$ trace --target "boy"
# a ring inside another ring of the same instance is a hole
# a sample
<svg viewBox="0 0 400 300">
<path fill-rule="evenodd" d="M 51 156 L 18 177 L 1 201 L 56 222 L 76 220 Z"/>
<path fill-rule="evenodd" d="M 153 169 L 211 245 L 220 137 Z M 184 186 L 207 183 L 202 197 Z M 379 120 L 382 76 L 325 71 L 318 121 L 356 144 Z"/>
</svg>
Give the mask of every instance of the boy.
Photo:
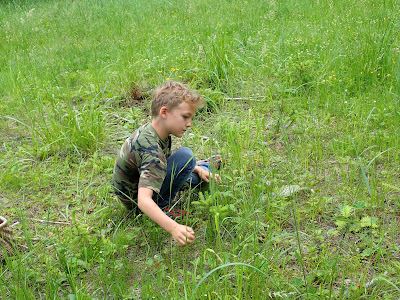
<svg viewBox="0 0 400 300">
<path fill-rule="evenodd" d="M 209 172 L 206 164 L 201 166 L 196 165 L 196 160 L 192 151 L 185 147 L 180 149 L 171 155 L 171 139 L 170 134 L 180 137 L 191 126 L 191 122 L 196 109 L 204 105 L 204 101 L 201 96 L 192 92 L 183 84 L 171 81 L 158 88 L 155 92 L 151 106 L 152 116 L 152 121 L 136 130 L 124 143 L 116 161 L 113 174 L 113 184 L 116 194 L 120 200 L 128 209 L 133 210 L 137 213 L 139 209 L 152 220 L 172 235 L 174 240 L 181 246 L 193 243 L 195 236 L 193 229 L 187 226 L 178 224 L 175 220 L 168 217 L 162 210 L 172 201 L 186 180 L 194 186 L 202 180 L 206 182 L 213 178 L 220 182 L 220 177 Z"/>
</svg>

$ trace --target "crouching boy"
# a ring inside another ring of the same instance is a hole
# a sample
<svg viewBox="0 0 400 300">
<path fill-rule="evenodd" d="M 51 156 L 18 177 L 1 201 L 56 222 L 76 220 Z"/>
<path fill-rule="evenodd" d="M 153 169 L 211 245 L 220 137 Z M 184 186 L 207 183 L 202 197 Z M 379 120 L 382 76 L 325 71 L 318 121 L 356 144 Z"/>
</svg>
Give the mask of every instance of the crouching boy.
<svg viewBox="0 0 400 300">
<path fill-rule="evenodd" d="M 169 205 L 185 182 L 189 182 L 193 185 L 198 184 L 201 180 L 207 182 L 213 178 L 220 182 L 219 174 L 211 174 L 207 164 L 198 165 L 191 149 L 185 147 L 171 154 L 171 134 L 180 138 L 190 126 L 196 109 L 204 105 L 204 101 L 201 96 L 191 91 L 183 84 L 171 81 L 166 83 L 155 91 L 151 105 L 152 119 L 151 123 L 146 124 L 137 129 L 123 144 L 116 160 L 113 175 L 113 185 L 117 196 L 127 209 L 137 212 L 141 211 L 170 234 L 179 245 L 184 246 L 193 242 L 195 237 L 194 230 L 190 227 L 179 224 L 168 216 L 162 209 Z"/>
</svg>

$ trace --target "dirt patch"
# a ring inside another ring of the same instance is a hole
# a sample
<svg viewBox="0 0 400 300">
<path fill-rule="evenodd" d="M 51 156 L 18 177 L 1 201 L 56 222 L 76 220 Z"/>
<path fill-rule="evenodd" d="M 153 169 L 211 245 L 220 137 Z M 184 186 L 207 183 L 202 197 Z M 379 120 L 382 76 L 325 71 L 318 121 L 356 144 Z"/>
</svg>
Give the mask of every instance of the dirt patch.
<svg viewBox="0 0 400 300">
<path fill-rule="evenodd" d="M 125 98 L 119 103 L 120 107 L 133 107 L 142 106 L 151 101 L 152 96 L 152 90 L 148 89 L 141 88 L 138 84 L 134 84 L 126 91 L 125 96 Z"/>
</svg>

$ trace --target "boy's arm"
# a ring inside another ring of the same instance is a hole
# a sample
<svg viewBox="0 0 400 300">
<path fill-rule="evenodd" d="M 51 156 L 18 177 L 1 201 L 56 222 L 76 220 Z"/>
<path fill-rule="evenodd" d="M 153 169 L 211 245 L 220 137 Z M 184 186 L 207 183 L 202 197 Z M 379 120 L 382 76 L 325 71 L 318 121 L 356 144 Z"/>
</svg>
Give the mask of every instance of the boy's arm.
<svg viewBox="0 0 400 300">
<path fill-rule="evenodd" d="M 194 232 L 192 228 L 184 225 L 181 225 L 176 222 L 168 217 L 158 206 L 152 199 L 153 191 L 147 188 L 142 187 L 138 189 L 138 206 L 140 210 L 161 227 L 173 236 L 174 240 L 182 246 L 192 243 L 195 237 Z"/>
<path fill-rule="evenodd" d="M 210 178 L 213 179 L 213 177 L 218 184 L 218 182 L 220 183 L 222 182 L 221 178 L 218 174 L 214 174 L 204 169 L 199 166 L 195 166 L 194 170 L 192 171 L 197 174 L 198 174 L 201 179 L 209 184 Z"/>
</svg>

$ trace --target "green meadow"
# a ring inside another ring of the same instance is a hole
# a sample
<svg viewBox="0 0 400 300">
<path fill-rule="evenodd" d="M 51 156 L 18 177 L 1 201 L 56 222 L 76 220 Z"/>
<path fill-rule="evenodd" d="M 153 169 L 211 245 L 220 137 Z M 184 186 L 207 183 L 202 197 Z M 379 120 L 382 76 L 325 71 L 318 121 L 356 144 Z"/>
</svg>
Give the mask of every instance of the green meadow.
<svg viewBox="0 0 400 300">
<path fill-rule="evenodd" d="M 14 231 L 18 252 L 0 264 L 0 299 L 396 299 L 400 298 L 400 89 L 400 2 L 395 0 L 271 0 L 267 1 L 111 0 L 3 0 L 0 5 L 0 215 L 6 218 Z M 178 196 L 176 205 L 190 212 L 181 222 L 195 228 L 196 240 L 190 247 L 179 248 L 169 235 L 144 216 L 131 216 L 112 193 L 111 178 L 116 155 L 125 139 L 140 125 L 150 120 L 149 111 L 152 94 L 156 87 L 168 80 L 184 82 L 204 96 L 207 105 L 196 113 L 191 129 L 182 138 L 173 140 L 175 149 L 184 145 L 190 147 L 200 159 L 219 153 L 226 157 L 226 164 L 221 170 L 222 184 L 211 184 L 201 190 L 184 190 Z"/>
</svg>

